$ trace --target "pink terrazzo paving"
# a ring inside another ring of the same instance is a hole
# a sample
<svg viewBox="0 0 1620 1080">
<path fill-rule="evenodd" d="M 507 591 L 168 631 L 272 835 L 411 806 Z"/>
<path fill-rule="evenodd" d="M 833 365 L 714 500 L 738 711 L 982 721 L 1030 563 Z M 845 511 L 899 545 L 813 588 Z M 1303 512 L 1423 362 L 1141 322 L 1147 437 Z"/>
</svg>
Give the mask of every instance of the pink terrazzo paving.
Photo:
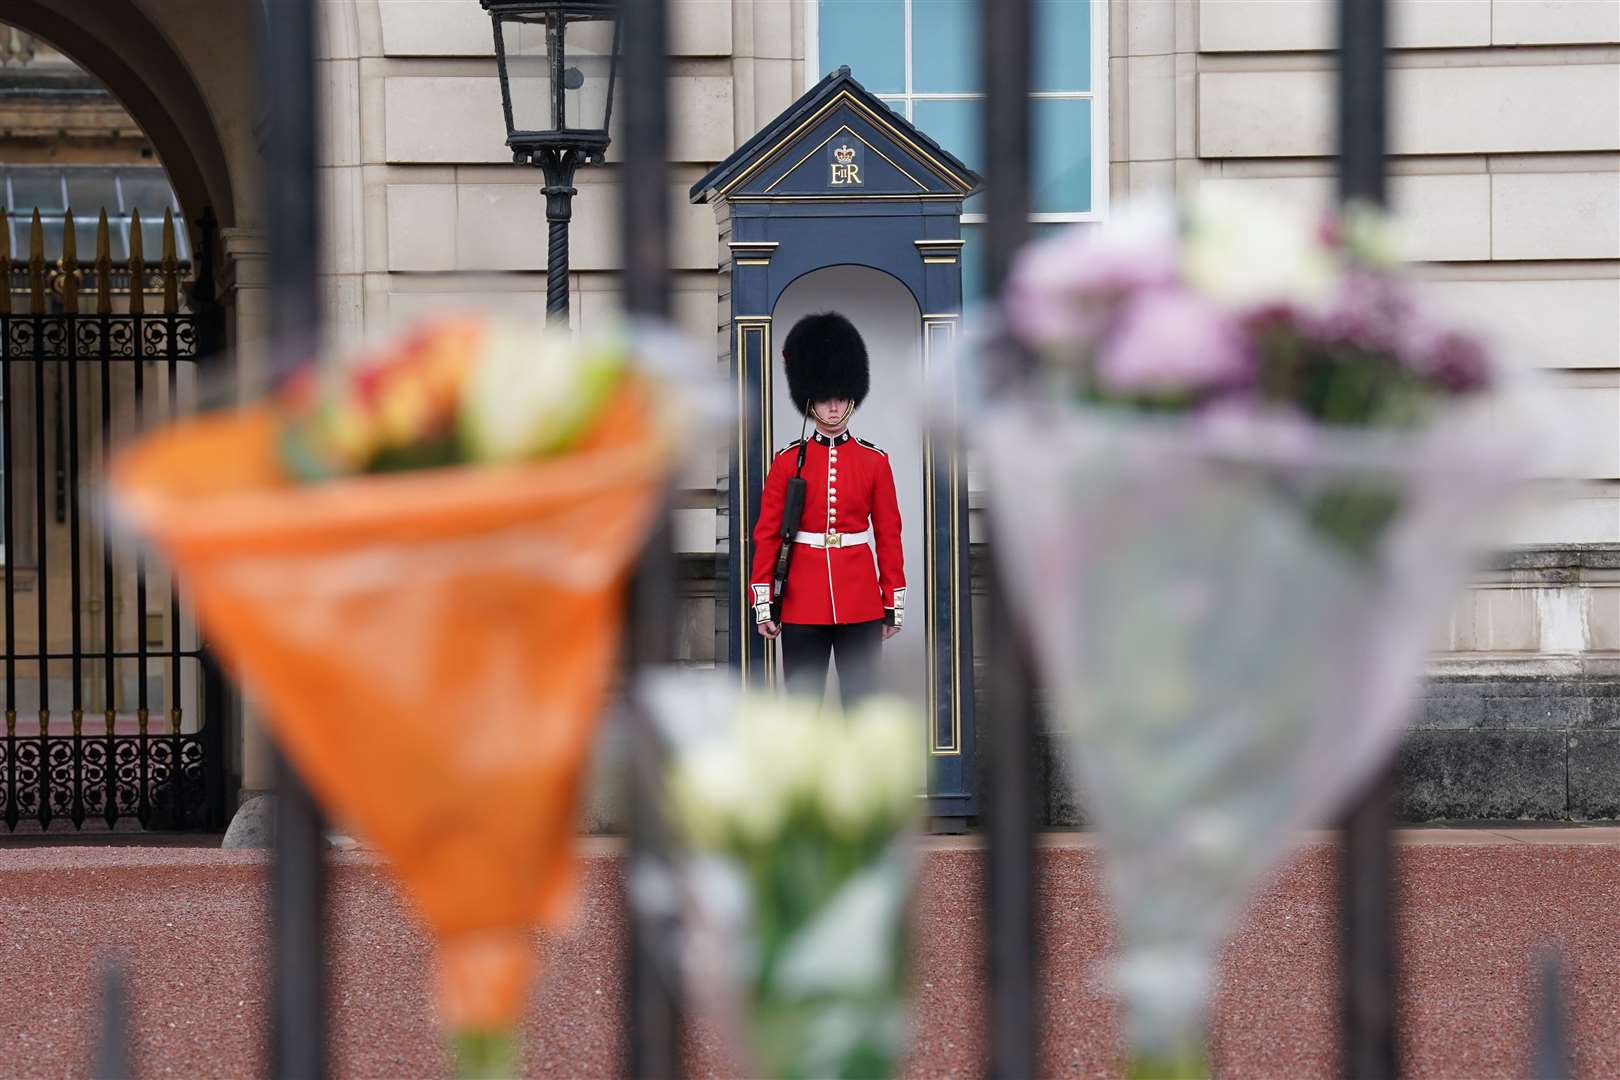
<svg viewBox="0 0 1620 1080">
<path fill-rule="evenodd" d="M 25 847 L 0 848 L 0 1076 L 83 1076 L 88 1064 L 96 956 L 117 949 L 131 959 L 139 1076 L 261 1076 L 265 1033 L 264 858 L 200 848 Z M 1533 948 L 1560 939 L 1568 952 L 1577 1076 L 1620 1076 L 1620 834 L 1607 830 L 1542 836 L 1530 843 L 1493 833 L 1442 834 L 1402 846 L 1399 868 L 1407 997 L 1402 1030 L 1411 1077 L 1466 1079 L 1528 1076 Z M 1335 865 L 1330 847 L 1314 842 L 1259 900 L 1224 957 L 1217 1009 L 1216 1061 L 1223 1076 L 1295 1078 L 1333 1075 L 1335 1062 Z M 443 1075 L 428 997 L 429 948 L 371 855 L 355 852 L 333 855 L 333 1017 L 337 1077 L 406 1077 Z M 577 930 L 546 945 L 546 974 L 530 1009 L 528 1071 L 532 1076 L 576 1078 L 615 1076 L 623 915 L 616 896 L 619 861 L 610 849 L 595 844 L 586 873 Z M 932 843 L 925 858 L 918 915 L 918 1027 L 910 1077 L 976 1077 L 982 1072 L 980 854 L 969 842 Z M 1112 1009 L 1091 989 L 1090 970 L 1109 942 L 1109 923 L 1097 901 L 1095 853 L 1085 844 L 1062 840 L 1044 849 L 1047 1070 L 1053 1076 L 1110 1076 L 1114 1053 Z M 690 1069 L 695 1076 L 734 1076 L 713 1031 L 699 1030 L 690 1038 Z"/>
</svg>

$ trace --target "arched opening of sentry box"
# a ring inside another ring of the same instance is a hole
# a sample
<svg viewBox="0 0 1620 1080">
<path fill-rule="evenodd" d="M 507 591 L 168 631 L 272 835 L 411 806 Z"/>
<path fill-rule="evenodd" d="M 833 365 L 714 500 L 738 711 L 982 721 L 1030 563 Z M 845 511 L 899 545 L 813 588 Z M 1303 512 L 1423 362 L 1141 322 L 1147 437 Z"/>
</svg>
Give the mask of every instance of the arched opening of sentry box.
<svg viewBox="0 0 1620 1080">
<path fill-rule="evenodd" d="M 916 411 L 922 372 L 921 312 L 914 297 L 902 282 L 888 273 L 861 265 L 837 265 L 814 270 L 796 279 L 783 291 L 771 315 L 783 335 L 804 315 L 831 310 L 847 315 L 861 333 L 870 357 L 871 391 L 849 426 L 851 433 L 882 448 L 889 457 L 904 527 L 902 533 L 907 581 L 923 582 L 926 578 L 924 454 Z M 920 617 L 883 647 L 882 676 L 884 685 L 920 702 L 927 694 L 926 639 Z M 772 380 L 771 441 L 777 448 L 799 437 L 803 420 L 789 396 L 785 380 Z"/>
</svg>

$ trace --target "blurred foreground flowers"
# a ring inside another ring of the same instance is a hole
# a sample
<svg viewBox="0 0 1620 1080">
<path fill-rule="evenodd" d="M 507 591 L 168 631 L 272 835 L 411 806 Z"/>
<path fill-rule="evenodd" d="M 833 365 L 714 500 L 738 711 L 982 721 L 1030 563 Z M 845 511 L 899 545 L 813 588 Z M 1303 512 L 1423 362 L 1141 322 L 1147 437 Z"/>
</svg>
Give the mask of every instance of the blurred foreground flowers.
<svg viewBox="0 0 1620 1080">
<path fill-rule="evenodd" d="M 682 847 L 686 885 L 693 903 L 686 956 L 701 997 L 738 1023 L 757 1075 L 775 1078 L 879 1078 L 894 1075 L 904 1046 L 907 943 L 905 916 L 914 878 L 909 840 L 918 823 L 925 757 L 920 717 L 902 699 L 876 698 L 843 717 L 805 701 L 741 694 L 704 677 L 669 675 L 652 680 L 649 701 L 674 746 L 667 787 L 672 821 Z"/>
<path fill-rule="evenodd" d="M 656 331 L 615 331 L 580 341 L 527 326 L 454 319 L 429 324 L 352 363 L 311 370 L 265 408 L 186 423 L 155 435 L 121 455 L 113 477 L 116 501 L 128 522 L 170 560 L 212 646 L 264 704 L 271 731 L 330 812 L 385 855 L 438 941 L 440 1011 L 465 1075 L 511 1075 L 518 1065 L 515 1029 L 532 974 L 534 925 L 556 925 L 571 905 L 576 801 L 619 651 L 624 584 L 670 469 L 684 414 L 676 385 L 652 372 L 645 356 L 680 351 Z"/>
<path fill-rule="evenodd" d="M 1472 529 L 1513 482 L 1524 445 L 1495 408 L 1499 376 L 1482 342 L 1424 310 L 1394 263 L 1389 225 L 1363 208 L 1324 222 L 1215 191 L 1180 208 L 1164 203 L 1135 207 L 1089 232 L 1079 228 L 1026 251 L 1011 278 L 1005 303 L 1008 333 L 1036 356 L 1033 380 L 985 406 L 970 432 L 987 461 L 997 563 L 1026 619 L 1089 815 L 1106 845 L 1106 881 L 1119 924 L 1121 953 L 1111 979 L 1122 1000 L 1132 1076 L 1208 1076 L 1202 1041 L 1214 953 L 1243 904 L 1304 827 L 1324 825 L 1389 756 L 1405 723 L 1430 634 L 1442 620 L 1469 564 Z"/>
</svg>

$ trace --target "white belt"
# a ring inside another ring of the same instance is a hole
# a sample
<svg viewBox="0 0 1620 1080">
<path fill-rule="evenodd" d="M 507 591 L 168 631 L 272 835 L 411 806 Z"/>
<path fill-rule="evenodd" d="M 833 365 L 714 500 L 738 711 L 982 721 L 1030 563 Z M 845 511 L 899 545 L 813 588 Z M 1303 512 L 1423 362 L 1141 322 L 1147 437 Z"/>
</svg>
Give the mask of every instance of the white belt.
<svg viewBox="0 0 1620 1080">
<path fill-rule="evenodd" d="M 859 533 L 840 533 L 830 530 L 826 533 L 820 533 L 799 531 L 795 536 L 795 542 L 818 548 L 828 548 L 863 545 L 873 540 L 872 530 L 869 528 Z"/>
</svg>

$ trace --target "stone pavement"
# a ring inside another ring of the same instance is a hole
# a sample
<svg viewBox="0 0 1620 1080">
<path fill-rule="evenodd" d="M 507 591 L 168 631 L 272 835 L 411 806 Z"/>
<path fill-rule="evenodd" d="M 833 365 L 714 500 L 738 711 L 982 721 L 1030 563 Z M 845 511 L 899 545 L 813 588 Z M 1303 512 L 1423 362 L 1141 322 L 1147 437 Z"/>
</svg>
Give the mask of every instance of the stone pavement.
<svg viewBox="0 0 1620 1080">
<path fill-rule="evenodd" d="M 138 1076 L 257 1076 L 262 1068 L 266 985 L 263 854 L 196 847 L 69 847 L 10 844 L 0 853 L 0 1074 L 18 1077 L 83 1075 L 91 1035 L 94 962 L 110 949 L 124 953 L 133 970 Z M 1401 1023 L 1412 1078 L 1528 1077 L 1533 949 L 1543 941 L 1561 941 L 1567 951 L 1577 1076 L 1620 1076 L 1620 828 L 1472 828 L 1403 831 L 1398 868 L 1407 995 Z M 1291 867 L 1259 898 L 1223 956 L 1214 1051 L 1223 1076 L 1296 1078 L 1334 1075 L 1336 918 L 1332 843 L 1324 834 L 1311 837 Z M 333 897 L 333 1020 L 338 1077 L 429 1076 L 443 1073 L 428 998 L 428 949 L 372 855 L 336 851 Z M 530 1075 L 573 1078 L 614 1076 L 623 916 L 617 901 L 618 845 L 590 841 L 577 927 L 546 946 L 546 971 L 529 1012 Z M 927 843 L 917 909 L 917 1037 L 909 1077 L 975 1077 L 981 1072 L 980 847 L 972 837 Z M 1045 836 L 1041 889 L 1045 910 L 1047 1072 L 1054 1076 L 1110 1076 L 1114 1017 L 1090 979 L 1111 932 L 1096 892 L 1096 853 L 1083 834 Z M 734 1076 L 714 1032 L 700 1027 L 690 1041 L 695 1076 Z"/>
</svg>

